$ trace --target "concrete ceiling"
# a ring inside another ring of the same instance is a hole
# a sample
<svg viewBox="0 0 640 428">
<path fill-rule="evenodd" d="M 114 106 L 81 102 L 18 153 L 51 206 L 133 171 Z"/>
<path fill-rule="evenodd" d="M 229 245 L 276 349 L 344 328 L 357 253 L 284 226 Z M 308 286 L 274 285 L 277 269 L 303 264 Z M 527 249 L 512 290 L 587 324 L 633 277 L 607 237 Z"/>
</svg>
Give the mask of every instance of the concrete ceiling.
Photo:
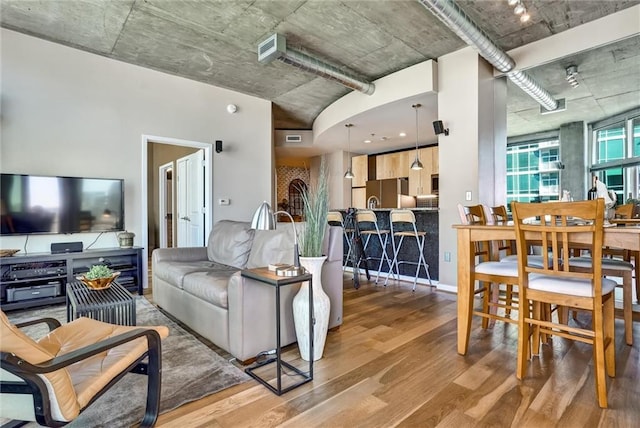
<svg viewBox="0 0 640 428">
<path fill-rule="evenodd" d="M 275 32 L 285 35 L 289 46 L 341 67 L 346 67 L 371 81 L 412 65 L 458 50 L 466 45 L 415 0 L 345 0 L 201 0 L 1 0 L 0 23 L 3 27 L 122 61 L 237 91 L 273 101 L 274 125 L 276 129 L 309 129 L 320 111 L 350 91 L 345 87 L 277 61 L 265 65 L 257 62 L 257 44 Z M 508 135 L 513 136 L 556 128 L 561 124 L 577 120 L 593 121 L 640 105 L 640 36 L 528 70 L 554 97 L 567 99 L 567 112 L 540 117 L 538 104 L 509 82 Z M 532 19 L 523 25 L 505 0 L 457 1 L 467 14 L 505 51 L 536 41 L 635 5 L 640 1 L 524 0 Z M 415 142 L 415 117 L 410 103 L 418 101 L 425 105 L 420 127 L 420 144 L 436 139 L 430 126 L 437 110 L 433 96 L 379 109 L 361 117 L 361 126 L 352 133 L 353 152 L 368 153 L 411 147 Z M 581 85 L 573 90 L 564 79 L 566 65 L 578 64 Z M 371 133 L 389 138 L 367 145 L 361 142 Z M 345 131 L 336 129 L 333 134 L 346 149 Z M 403 139 L 396 135 L 401 131 L 409 134 Z"/>
</svg>

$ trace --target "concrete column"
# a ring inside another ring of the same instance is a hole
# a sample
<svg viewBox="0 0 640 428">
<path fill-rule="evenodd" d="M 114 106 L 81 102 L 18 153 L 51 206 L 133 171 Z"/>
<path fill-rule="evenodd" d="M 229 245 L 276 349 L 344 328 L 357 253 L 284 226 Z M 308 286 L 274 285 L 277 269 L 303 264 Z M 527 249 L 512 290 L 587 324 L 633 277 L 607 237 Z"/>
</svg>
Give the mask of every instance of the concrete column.
<svg viewBox="0 0 640 428">
<path fill-rule="evenodd" d="M 493 78 L 493 68 L 471 48 L 466 48 L 438 58 L 438 117 L 450 131 L 450 136 L 439 135 L 440 216 L 439 231 L 439 279 L 442 289 L 457 289 L 457 254 L 456 231 L 450 226 L 461 223 L 457 205 L 472 205 L 483 203 L 490 206 L 504 203 L 506 183 L 506 83 L 504 79 Z M 465 200 L 470 191 L 471 200 Z"/>
<path fill-rule="evenodd" d="M 564 165 L 564 169 L 560 173 L 561 196 L 563 190 L 569 190 L 574 200 L 583 200 L 587 199 L 587 193 L 588 189 L 591 185 L 591 181 L 588 176 L 586 168 L 588 161 L 587 145 L 585 139 L 586 126 L 585 122 L 573 122 L 561 125 L 559 132 L 560 159 Z"/>
</svg>

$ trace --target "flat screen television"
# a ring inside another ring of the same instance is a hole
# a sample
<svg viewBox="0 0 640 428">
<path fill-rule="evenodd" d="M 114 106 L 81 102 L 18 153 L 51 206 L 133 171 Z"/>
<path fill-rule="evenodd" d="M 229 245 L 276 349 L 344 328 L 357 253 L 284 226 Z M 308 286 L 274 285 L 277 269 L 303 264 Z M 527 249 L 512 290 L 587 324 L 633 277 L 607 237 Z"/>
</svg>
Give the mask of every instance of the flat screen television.
<svg viewBox="0 0 640 428">
<path fill-rule="evenodd" d="M 1 173 L 0 178 L 0 235 L 49 234 L 65 234 L 85 232 L 107 232 L 124 230 L 124 180 L 118 179 L 43 176 Z"/>
</svg>

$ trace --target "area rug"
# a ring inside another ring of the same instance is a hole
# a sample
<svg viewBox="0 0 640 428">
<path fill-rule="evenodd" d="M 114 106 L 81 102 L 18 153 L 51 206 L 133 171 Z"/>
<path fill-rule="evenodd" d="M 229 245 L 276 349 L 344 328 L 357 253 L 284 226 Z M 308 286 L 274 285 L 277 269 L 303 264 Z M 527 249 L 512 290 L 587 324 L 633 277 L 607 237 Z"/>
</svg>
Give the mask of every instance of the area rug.
<svg viewBox="0 0 640 428">
<path fill-rule="evenodd" d="M 170 335 L 162 341 L 162 382 L 160 412 L 164 413 L 185 404 L 250 379 L 244 372 L 214 352 L 143 298 L 138 298 L 136 305 L 137 325 L 164 325 L 169 327 Z M 82 413 L 69 427 L 128 427 L 139 423 L 142 419 L 146 402 L 147 377 L 142 375 L 128 374 Z M 66 310 L 64 305 L 6 314 L 12 322 L 35 317 L 52 317 L 66 323 Z M 38 327 L 30 327 L 23 330 L 33 338 L 42 337 L 46 332 L 46 328 Z"/>
</svg>

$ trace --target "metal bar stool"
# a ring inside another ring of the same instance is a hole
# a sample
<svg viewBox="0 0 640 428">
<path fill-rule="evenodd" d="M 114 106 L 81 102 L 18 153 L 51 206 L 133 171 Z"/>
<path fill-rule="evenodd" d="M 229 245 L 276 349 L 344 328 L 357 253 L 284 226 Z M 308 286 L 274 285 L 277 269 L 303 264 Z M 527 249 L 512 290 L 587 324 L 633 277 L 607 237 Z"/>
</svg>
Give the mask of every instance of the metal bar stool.
<svg viewBox="0 0 640 428">
<path fill-rule="evenodd" d="M 376 235 L 381 247 L 381 255 L 375 282 L 377 284 L 382 266 L 383 262 L 386 261 L 389 268 L 388 272 L 392 271 L 392 263 L 387 253 L 386 249 L 388 242 L 388 238 L 390 234 L 390 230 L 386 229 L 379 229 L 377 222 L 377 216 L 372 210 L 358 210 L 356 214 L 356 221 L 360 230 L 360 236 L 366 236 L 364 245 L 365 253 L 370 240 L 371 236 Z M 374 259 L 374 257 L 366 257 L 367 259 Z"/>
<path fill-rule="evenodd" d="M 329 211 L 327 215 L 327 221 L 329 225 L 338 226 L 342 227 L 344 237 L 346 241 L 348 249 L 346 256 L 343 260 L 343 272 L 346 267 L 352 252 L 352 246 L 351 241 L 352 239 L 353 229 L 346 229 L 344 223 L 342 213 L 338 211 Z"/>
<path fill-rule="evenodd" d="M 417 230 L 415 216 L 411 210 L 395 209 L 390 211 L 390 220 L 393 251 L 394 256 L 391 267 L 390 272 L 393 271 L 393 266 L 395 265 L 397 275 L 399 276 L 399 264 L 416 264 L 417 266 L 413 286 L 413 291 L 415 291 L 417 280 L 419 274 L 420 266 L 424 267 L 430 286 L 433 286 L 424 256 L 424 245 L 426 236 L 426 232 Z M 410 261 L 406 260 L 402 261 L 398 261 L 398 255 L 405 237 L 411 237 L 415 238 L 419 254 L 418 262 Z M 399 242 L 396 247 L 395 237 L 400 237 Z M 412 226 L 408 229 L 406 225 Z M 401 229 L 396 229 L 399 225 Z M 401 224 L 405 224 L 402 228 Z"/>
</svg>

